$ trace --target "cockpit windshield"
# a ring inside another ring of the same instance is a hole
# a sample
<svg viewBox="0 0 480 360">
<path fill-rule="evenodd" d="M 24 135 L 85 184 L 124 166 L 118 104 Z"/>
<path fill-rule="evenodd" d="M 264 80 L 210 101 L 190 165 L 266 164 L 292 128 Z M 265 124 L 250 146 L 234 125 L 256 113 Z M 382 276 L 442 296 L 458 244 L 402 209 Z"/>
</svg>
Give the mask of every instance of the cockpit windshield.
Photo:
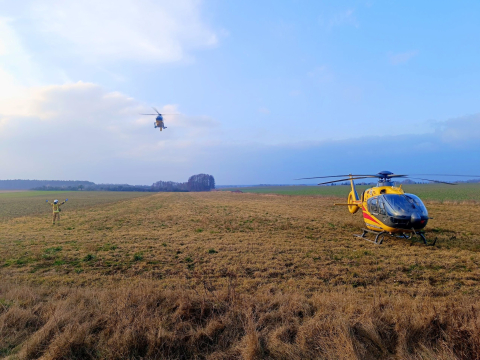
<svg viewBox="0 0 480 360">
<path fill-rule="evenodd" d="M 408 215 L 414 213 L 414 212 L 424 214 L 422 215 L 428 216 L 427 210 L 422 201 L 416 195 L 410 194 L 384 194 L 383 197 L 391 210 L 393 210 L 393 213 L 399 215 Z"/>
</svg>

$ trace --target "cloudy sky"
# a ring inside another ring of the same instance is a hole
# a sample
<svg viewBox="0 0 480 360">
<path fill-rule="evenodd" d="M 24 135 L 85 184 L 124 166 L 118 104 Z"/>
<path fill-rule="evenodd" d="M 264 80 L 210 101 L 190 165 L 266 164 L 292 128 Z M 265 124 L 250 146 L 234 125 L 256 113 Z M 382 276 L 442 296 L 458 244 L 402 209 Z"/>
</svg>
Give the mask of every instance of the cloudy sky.
<svg viewBox="0 0 480 360">
<path fill-rule="evenodd" d="M 261 1 L 185 0 L 24 0 L 20 1 L 0 0 L 0 179 L 47 179 L 88 180 L 100 183 L 150 184 L 158 180 L 185 181 L 190 174 L 211 173 L 219 184 L 291 183 L 294 178 L 335 173 L 392 171 L 399 173 L 479 173 L 480 159 L 480 3 L 473 1 L 340 1 L 265 0 Z M 165 116 L 167 129 L 161 133 L 153 127 L 154 118 L 139 115 L 154 106 L 176 116 Z"/>
</svg>

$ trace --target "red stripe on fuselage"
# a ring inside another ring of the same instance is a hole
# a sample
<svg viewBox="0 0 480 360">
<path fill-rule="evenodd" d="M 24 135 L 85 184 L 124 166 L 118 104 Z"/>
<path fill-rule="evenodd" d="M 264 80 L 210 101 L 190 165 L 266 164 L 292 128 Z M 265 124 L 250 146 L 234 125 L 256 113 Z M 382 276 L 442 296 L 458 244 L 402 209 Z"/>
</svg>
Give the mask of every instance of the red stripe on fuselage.
<svg viewBox="0 0 480 360">
<path fill-rule="evenodd" d="M 372 221 L 378 224 L 380 223 L 368 214 L 364 212 L 363 215 L 364 218 Z"/>
</svg>

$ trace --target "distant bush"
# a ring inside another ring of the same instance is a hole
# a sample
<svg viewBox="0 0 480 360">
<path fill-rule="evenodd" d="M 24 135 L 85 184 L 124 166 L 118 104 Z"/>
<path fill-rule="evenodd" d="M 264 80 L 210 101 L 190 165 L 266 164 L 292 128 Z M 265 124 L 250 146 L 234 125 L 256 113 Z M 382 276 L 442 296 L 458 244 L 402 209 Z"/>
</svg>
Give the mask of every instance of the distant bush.
<svg viewBox="0 0 480 360">
<path fill-rule="evenodd" d="M 212 175 L 204 174 L 197 174 L 199 175 L 194 175 L 189 178 L 187 184 L 188 190 L 191 191 L 209 191 L 213 189 L 215 189 L 215 181 L 213 176 Z"/>
</svg>

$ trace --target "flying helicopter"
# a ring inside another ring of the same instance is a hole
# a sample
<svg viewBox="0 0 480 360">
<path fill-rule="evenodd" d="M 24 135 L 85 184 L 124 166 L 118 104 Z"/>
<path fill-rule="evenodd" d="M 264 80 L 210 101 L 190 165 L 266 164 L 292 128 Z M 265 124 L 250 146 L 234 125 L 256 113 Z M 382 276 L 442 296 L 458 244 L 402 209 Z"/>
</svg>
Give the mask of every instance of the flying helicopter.
<svg viewBox="0 0 480 360">
<path fill-rule="evenodd" d="M 427 243 L 423 230 L 430 219 L 427 209 L 419 197 L 413 194 L 407 193 L 402 189 L 402 185 L 396 186 L 392 180 L 398 178 L 412 178 L 411 176 L 395 174 L 389 171 L 383 171 L 373 175 L 336 175 L 297 179 L 295 180 L 336 178 L 341 177 L 343 179 L 323 182 L 317 185 L 323 185 L 346 181 L 350 180 L 351 190 L 347 199 L 347 203 L 335 203 L 334 205 L 346 205 L 350 213 L 354 214 L 361 209 L 366 228 L 362 229 L 362 234 L 354 236 L 370 241 L 377 245 L 382 244 L 383 240 L 388 236 L 414 240 L 419 237 L 424 244 L 432 246 L 436 244 L 436 238 L 431 245 Z M 377 186 L 366 189 L 359 197 L 353 180 L 365 179 L 378 178 Z M 414 179 L 454 185 L 455 183 L 419 178 Z M 374 240 L 370 240 L 365 237 L 369 234 L 375 234 Z M 467 175 L 440 175 L 444 176 L 469 176 Z M 473 175 L 470 177 L 478 177 Z M 431 175 L 435 176 L 440 174 Z"/>
<path fill-rule="evenodd" d="M 166 129 L 168 127 L 164 126 L 164 124 L 163 115 L 176 115 L 178 114 L 161 114 L 155 107 L 151 107 L 156 111 L 156 114 L 139 114 L 142 115 L 152 115 L 156 116 L 156 119 L 154 123 L 154 128 L 160 128 L 160 131 L 162 131 L 162 129 Z"/>
</svg>

